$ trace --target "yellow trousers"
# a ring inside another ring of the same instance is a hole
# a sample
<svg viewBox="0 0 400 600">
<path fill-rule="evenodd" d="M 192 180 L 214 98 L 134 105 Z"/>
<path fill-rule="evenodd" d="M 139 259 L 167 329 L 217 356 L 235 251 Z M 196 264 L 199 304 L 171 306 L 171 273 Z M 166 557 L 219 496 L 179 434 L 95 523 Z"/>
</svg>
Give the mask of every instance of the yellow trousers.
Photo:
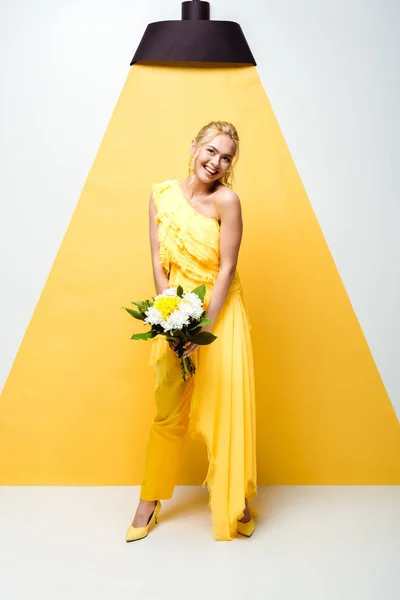
<svg viewBox="0 0 400 600">
<path fill-rule="evenodd" d="M 188 430 L 190 407 L 194 381 L 194 377 L 189 377 L 185 382 L 182 377 L 180 360 L 168 345 L 163 355 L 155 364 L 155 394 L 156 414 L 152 422 L 147 446 L 144 477 L 142 481 L 140 498 L 147 501 L 160 499 L 168 499 L 172 497 L 180 462 L 180 457 L 184 439 Z M 198 348 L 190 356 L 197 367 L 197 356 Z"/>
<path fill-rule="evenodd" d="M 196 374 L 184 381 L 182 377 L 180 361 L 163 336 L 157 336 L 152 342 L 149 364 L 154 367 L 156 414 L 151 424 L 140 496 L 144 500 L 159 500 L 171 498 L 177 477 L 183 443 L 187 432 L 194 439 L 205 442 L 208 456 L 208 472 L 203 487 L 207 484 L 213 525 L 213 534 L 216 540 L 231 540 L 237 535 L 237 521 L 243 517 L 246 499 L 256 494 L 255 402 L 253 369 L 250 334 L 242 298 L 238 290 L 234 288 L 227 298 L 213 328 L 217 341 L 209 345 L 200 346 L 190 355 L 196 367 Z"/>
</svg>

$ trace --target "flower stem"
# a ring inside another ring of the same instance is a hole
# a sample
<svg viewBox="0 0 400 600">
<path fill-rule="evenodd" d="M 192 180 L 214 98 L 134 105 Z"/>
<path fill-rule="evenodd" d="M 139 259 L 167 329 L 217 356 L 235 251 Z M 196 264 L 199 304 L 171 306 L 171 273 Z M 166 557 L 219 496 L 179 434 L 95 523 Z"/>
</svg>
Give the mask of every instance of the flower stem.
<svg viewBox="0 0 400 600">
<path fill-rule="evenodd" d="M 189 357 L 185 357 L 187 358 L 181 358 L 182 377 L 186 382 L 187 378 L 187 377 L 188 372 L 190 377 L 194 375 L 196 370 L 193 362 L 191 358 Z"/>
</svg>

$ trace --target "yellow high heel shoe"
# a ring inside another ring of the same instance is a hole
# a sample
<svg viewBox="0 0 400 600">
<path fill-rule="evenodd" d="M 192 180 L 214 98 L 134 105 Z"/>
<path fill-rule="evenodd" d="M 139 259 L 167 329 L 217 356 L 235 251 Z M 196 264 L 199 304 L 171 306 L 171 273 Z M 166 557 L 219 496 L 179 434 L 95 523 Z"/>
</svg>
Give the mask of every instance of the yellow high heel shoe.
<svg viewBox="0 0 400 600">
<path fill-rule="evenodd" d="M 157 524 L 158 522 L 158 514 L 161 508 L 161 504 L 159 500 L 157 500 L 155 508 L 146 526 L 140 527 L 135 527 L 131 524 L 128 528 L 126 535 L 126 541 L 129 542 L 138 540 L 143 538 L 147 536 L 150 528 L 154 523 Z"/>
<path fill-rule="evenodd" d="M 237 529 L 238 533 L 244 536 L 249 537 L 254 533 L 255 527 L 255 522 L 253 518 L 255 516 L 258 514 L 258 510 L 249 507 L 252 517 L 248 522 L 244 523 L 240 521 L 237 522 Z"/>
</svg>

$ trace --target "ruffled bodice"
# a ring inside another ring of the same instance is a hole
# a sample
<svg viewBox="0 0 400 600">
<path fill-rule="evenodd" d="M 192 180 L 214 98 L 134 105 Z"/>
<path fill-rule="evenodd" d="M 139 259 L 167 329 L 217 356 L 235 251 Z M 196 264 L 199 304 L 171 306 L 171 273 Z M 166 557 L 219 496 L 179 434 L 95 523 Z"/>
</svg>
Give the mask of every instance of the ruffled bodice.
<svg viewBox="0 0 400 600">
<path fill-rule="evenodd" d="M 194 287 L 202 283 L 206 284 L 208 295 L 208 299 L 218 274 L 220 261 L 219 246 L 220 226 L 216 219 L 204 216 L 197 212 L 187 201 L 177 179 L 152 184 L 153 196 L 157 211 L 158 234 L 160 247 L 159 255 L 161 264 L 170 281 L 170 285 L 180 284 L 184 287 Z"/>
</svg>

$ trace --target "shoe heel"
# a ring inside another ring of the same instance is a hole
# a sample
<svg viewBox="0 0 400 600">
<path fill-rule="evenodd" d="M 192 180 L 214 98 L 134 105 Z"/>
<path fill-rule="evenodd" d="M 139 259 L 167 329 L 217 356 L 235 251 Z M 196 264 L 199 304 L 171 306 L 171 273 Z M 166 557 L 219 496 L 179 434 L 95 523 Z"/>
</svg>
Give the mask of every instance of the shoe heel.
<svg viewBox="0 0 400 600">
<path fill-rule="evenodd" d="M 161 509 L 161 505 L 160 501 L 157 501 L 155 510 L 154 515 L 155 524 L 158 524 L 158 515 Z"/>
</svg>

